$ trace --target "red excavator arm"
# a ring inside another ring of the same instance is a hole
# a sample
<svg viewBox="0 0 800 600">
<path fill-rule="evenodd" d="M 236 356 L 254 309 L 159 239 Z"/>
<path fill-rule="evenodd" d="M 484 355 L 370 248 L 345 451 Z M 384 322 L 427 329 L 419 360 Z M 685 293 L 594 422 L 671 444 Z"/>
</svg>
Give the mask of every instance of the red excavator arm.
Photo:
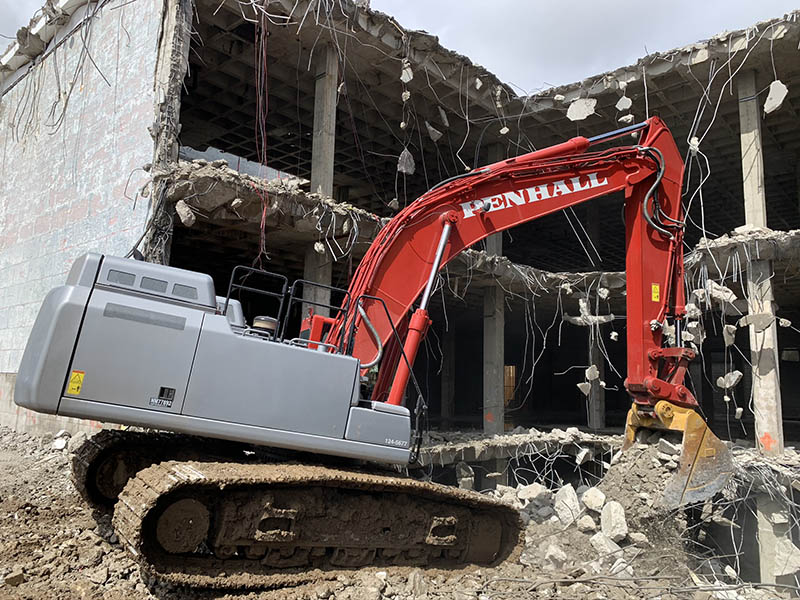
<svg viewBox="0 0 800 600">
<path fill-rule="evenodd" d="M 697 406 L 692 396 L 682 383 L 686 361 L 693 357 L 691 349 L 663 348 L 660 324 L 669 316 L 680 322 L 684 314 L 681 187 L 683 161 L 665 124 L 655 116 L 646 122 L 591 139 L 577 137 L 558 145 L 493 164 L 442 183 L 401 211 L 384 227 L 365 255 L 349 287 L 350 297 L 372 296 L 384 299 L 390 318 L 378 301 L 364 301 L 364 311 L 375 332 L 366 327 L 362 316 L 352 312 L 349 318 L 357 321 L 352 347 L 353 354 L 367 364 L 385 349 L 373 398 L 400 404 L 417 350 L 430 323 L 426 306 L 438 271 L 460 252 L 492 234 L 607 194 L 624 191 L 626 220 L 628 333 L 628 389 L 638 402 L 648 405 L 661 398 L 681 406 Z M 422 302 L 411 317 L 403 348 L 407 363 L 400 352 L 390 352 L 394 342 L 392 326 L 399 328 L 419 294 Z M 588 151 L 593 145 L 631 133 L 640 135 L 638 144 L 594 152 Z M 342 318 L 330 336 L 337 341 L 349 324 Z M 672 373 L 666 381 L 660 372 Z"/>
<path fill-rule="evenodd" d="M 684 431 L 684 458 L 673 501 L 681 504 L 705 497 L 721 488 L 729 476 L 728 453 L 694 410 L 698 404 L 683 382 L 687 367 L 695 352 L 681 344 L 681 327 L 684 316 L 683 213 L 681 202 L 683 160 L 665 123 L 655 116 L 645 122 L 592 138 L 576 137 L 564 143 L 493 164 L 444 181 L 401 211 L 383 228 L 360 263 L 348 291 L 358 308 L 326 322 L 333 324 L 327 341 L 337 345 L 346 339 L 350 350 L 365 367 L 381 363 L 371 399 L 401 405 L 415 356 L 430 324 L 427 307 L 439 270 L 462 251 L 490 235 L 607 194 L 624 192 L 626 231 L 627 317 L 627 351 L 628 373 L 625 385 L 634 402 L 628 417 L 625 445 L 630 445 L 639 426 Z M 638 136 L 637 144 L 590 152 L 592 146 L 631 134 Z M 676 329 L 676 344 L 666 347 L 662 330 L 669 321 Z M 420 303 L 408 320 L 409 310 L 421 293 Z"/>
</svg>

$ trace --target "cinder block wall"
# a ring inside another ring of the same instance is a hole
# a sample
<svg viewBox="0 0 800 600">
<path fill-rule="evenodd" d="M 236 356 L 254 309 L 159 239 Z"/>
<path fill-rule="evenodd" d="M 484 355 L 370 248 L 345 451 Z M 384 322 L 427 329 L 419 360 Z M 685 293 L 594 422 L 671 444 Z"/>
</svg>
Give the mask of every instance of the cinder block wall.
<svg viewBox="0 0 800 600">
<path fill-rule="evenodd" d="M 83 31 L 89 60 L 79 31 L 66 35 L 81 21 L 85 8 L 79 9 L 51 42 L 43 57 L 21 77 L 12 73 L 0 86 L 0 217 L 0 376 L 3 393 L 0 398 L 0 423 L 13 426 L 20 423 L 17 406 L 11 404 L 9 388 L 42 299 L 49 289 L 63 282 L 73 260 L 86 251 L 125 254 L 144 231 L 148 199 L 133 199 L 149 177 L 141 168 L 152 160 L 153 141 L 147 128 L 154 120 L 154 77 L 163 0 L 143 0 L 133 3 L 114 0 L 101 9 Z"/>
</svg>

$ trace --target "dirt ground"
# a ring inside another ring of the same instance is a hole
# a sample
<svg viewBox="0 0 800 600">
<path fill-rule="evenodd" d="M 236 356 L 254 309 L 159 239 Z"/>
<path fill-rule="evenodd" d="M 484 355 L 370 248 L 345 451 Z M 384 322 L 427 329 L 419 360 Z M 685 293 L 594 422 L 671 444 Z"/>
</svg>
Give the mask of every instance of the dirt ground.
<svg viewBox="0 0 800 600">
<path fill-rule="evenodd" d="M 136 565 L 119 544 L 107 516 L 97 520 L 72 487 L 69 475 L 69 448 L 55 449 L 53 436 L 33 437 L 0 427 L 0 599 L 84 599 L 95 600 L 238 599 L 242 600 L 295 599 L 369 600 L 419 598 L 427 599 L 484 600 L 499 598 L 577 598 L 593 600 L 653 599 L 776 598 L 776 593 L 742 588 L 723 596 L 699 588 L 693 583 L 679 535 L 680 520 L 665 528 L 663 522 L 655 529 L 657 506 L 653 499 L 659 490 L 643 491 L 643 486 L 660 487 L 663 476 L 651 475 L 652 482 L 637 475 L 636 490 L 629 489 L 609 476 L 605 492 L 608 500 L 619 497 L 630 517 L 628 534 L 616 549 L 602 546 L 596 530 L 580 530 L 574 522 L 566 526 L 556 515 L 559 500 L 547 490 L 534 499 L 516 497 L 522 492 L 505 487 L 498 493 L 519 508 L 527 525 L 525 546 L 518 559 L 493 569 L 424 572 L 418 569 L 361 569 L 327 582 L 324 577 L 312 585 L 257 592 L 173 590 L 152 581 L 143 580 Z M 590 516 L 599 530 L 600 516 L 582 506 L 578 516 Z M 641 465 L 649 458 L 640 454 L 630 459 Z M 616 470 L 631 469 L 633 464 L 622 461 Z"/>
</svg>

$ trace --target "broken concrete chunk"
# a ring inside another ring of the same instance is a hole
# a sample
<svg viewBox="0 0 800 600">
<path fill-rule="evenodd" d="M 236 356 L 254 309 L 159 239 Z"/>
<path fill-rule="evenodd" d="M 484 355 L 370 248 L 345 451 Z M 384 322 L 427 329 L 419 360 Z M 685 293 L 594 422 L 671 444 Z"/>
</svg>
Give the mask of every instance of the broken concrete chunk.
<svg viewBox="0 0 800 600">
<path fill-rule="evenodd" d="M 60 451 L 65 449 L 67 447 L 69 439 L 64 437 L 60 437 L 55 439 L 52 444 L 52 449 Z"/>
<path fill-rule="evenodd" d="M 400 78 L 401 82 L 406 83 L 410 82 L 414 76 L 409 59 L 405 58 L 402 61 L 401 73 Z"/>
<path fill-rule="evenodd" d="M 738 327 L 752 326 L 757 334 L 764 331 L 774 323 L 775 318 L 772 314 L 766 313 L 756 313 L 743 316 L 738 322 Z"/>
<path fill-rule="evenodd" d="M 404 148 L 400 155 L 399 154 L 397 169 L 398 172 L 409 175 L 413 175 L 415 171 L 415 162 L 413 156 L 407 148 Z"/>
<path fill-rule="evenodd" d="M 25 582 L 25 576 L 23 571 L 19 568 L 14 568 L 9 574 L 5 576 L 4 581 L 6 585 L 14 587 L 18 586 Z"/>
<path fill-rule="evenodd" d="M 601 530 L 608 538 L 615 542 L 621 541 L 627 537 L 628 533 L 628 528 L 623 507 L 618 501 L 609 501 L 603 508 L 601 514 Z"/>
<path fill-rule="evenodd" d="M 718 377 L 716 383 L 719 388 L 727 390 L 735 387 L 741 380 L 743 376 L 742 372 L 738 370 L 734 370 L 725 374 L 724 376 Z"/>
<path fill-rule="evenodd" d="M 577 465 L 582 465 L 588 462 L 594 458 L 594 452 L 589 448 L 581 448 L 575 456 L 575 461 Z"/>
<path fill-rule="evenodd" d="M 428 121 L 425 121 L 425 125 L 432 141 L 436 142 L 443 136 L 442 132 L 433 127 Z"/>
<path fill-rule="evenodd" d="M 674 456 L 680 455 L 681 451 L 681 446 L 674 444 L 665 438 L 662 438 L 658 440 L 658 444 L 657 447 L 658 451 L 667 455 Z"/>
<path fill-rule="evenodd" d="M 196 221 L 196 217 L 193 211 L 183 199 L 180 199 L 175 206 L 175 210 L 183 225 L 187 227 L 192 227 Z"/>
<path fill-rule="evenodd" d="M 624 574 L 629 577 L 633 577 L 634 573 L 632 567 L 626 562 L 624 558 L 618 558 L 614 563 L 610 570 L 611 575 L 617 575 Z"/>
<path fill-rule="evenodd" d="M 620 111 L 627 111 L 632 105 L 632 100 L 626 96 L 620 97 L 615 106 L 616 109 Z"/>
<path fill-rule="evenodd" d="M 585 377 L 587 381 L 593 381 L 599 378 L 599 368 L 593 364 L 585 370 Z"/>
<path fill-rule="evenodd" d="M 545 550 L 544 556 L 545 560 L 551 564 L 555 568 L 561 568 L 565 562 L 567 557 L 563 550 L 554 544 L 549 544 Z"/>
<path fill-rule="evenodd" d="M 474 489 L 474 472 L 471 466 L 465 462 L 462 461 L 456 464 L 455 469 L 459 489 Z"/>
<path fill-rule="evenodd" d="M 576 526 L 578 530 L 585 533 L 594 532 L 597 530 L 597 525 L 593 518 L 589 515 L 582 515 L 576 522 Z"/>
<path fill-rule="evenodd" d="M 581 511 L 579 500 L 576 492 L 571 484 L 567 484 L 558 490 L 554 498 L 554 509 L 559 520 L 564 526 L 570 525 L 579 515 Z"/>
<path fill-rule="evenodd" d="M 769 92 L 764 104 L 763 110 L 765 114 L 769 114 L 780 108 L 784 100 L 788 93 L 788 87 L 776 78 L 769 86 Z"/>
<path fill-rule="evenodd" d="M 724 342 L 726 347 L 730 346 L 734 344 L 737 327 L 731 324 L 726 324 L 723 328 L 723 336 Z"/>
<path fill-rule="evenodd" d="M 598 100 L 594 98 L 580 98 L 571 103 L 567 111 L 567 118 L 572 121 L 580 121 L 595 113 L 595 108 Z"/>
<path fill-rule="evenodd" d="M 588 397 L 591 390 L 591 384 L 587 382 L 583 382 L 576 384 L 577 388 L 586 396 Z"/>
<path fill-rule="evenodd" d="M 526 500 L 541 506 L 550 504 L 553 498 L 553 492 L 543 485 L 537 482 L 517 488 L 517 497 L 521 500 Z"/>
<path fill-rule="evenodd" d="M 782 537 L 777 541 L 774 551 L 775 555 L 773 576 L 792 575 L 800 570 L 800 549 L 787 537 Z"/>
<path fill-rule="evenodd" d="M 439 104 L 438 108 L 440 119 L 445 128 L 449 128 L 450 124 L 449 125 L 449 120 L 446 112 L 444 108 L 440 105 Z"/>
<path fill-rule="evenodd" d="M 634 115 L 631 114 L 627 114 L 622 116 L 618 119 L 618 122 L 620 122 L 624 124 L 631 124 L 634 120 Z"/>
<path fill-rule="evenodd" d="M 601 512 L 606 500 L 605 494 L 599 489 L 595 487 L 590 487 L 583 495 L 581 499 L 584 505 L 588 509 L 598 513 Z"/>
<path fill-rule="evenodd" d="M 644 533 L 638 532 L 630 532 L 628 536 L 631 543 L 638 547 L 645 547 L 649 546 L 649 541 L 647 537 Z"/>
<path fill-rule="evenodd" d="M 621 547 L 602 532 L 598 532 L 589 539 L 592 546 L 601 556 L 601 558 L 621 552 Z"/>
</svg>

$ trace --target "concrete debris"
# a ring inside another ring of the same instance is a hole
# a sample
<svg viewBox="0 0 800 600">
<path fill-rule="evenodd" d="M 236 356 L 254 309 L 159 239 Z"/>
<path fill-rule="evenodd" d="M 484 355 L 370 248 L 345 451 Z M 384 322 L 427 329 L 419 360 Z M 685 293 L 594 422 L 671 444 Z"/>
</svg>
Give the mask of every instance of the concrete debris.
<svg viewBox="0 0 800 600">
<path fill-rule="evenodd" d="M 175 210 L 182 223 L 187 227 L 192 227 L 196 221 L 196 216 L 185 200 L 181 199 L 175 204 Z"/>
<path fill-rule="evenodd" d="M 560 569 L 566 561 L 567 557 L 563 550 L 556 545 L 551 543 L 547 547 L 545 550 L 544 557 L 547 562 L 555 569 Z"/>
<path fill-rule="evenodd" d="M 458 487 L 462 489 L 474 489 L 475 480 L 474 471 L 468 463 L 462 461 L 457 463 L 455 468 Z"/>
<path fill-rule="evenodd" d="M 788 93 L 788 89 L 786 85 L 779 80 L 775 79 L 769 86 L 769 92 L 763 106 L 764 113 L 769 114 L 780 108 Z"/>
<path fill-rule="evenodd" d="M 726 348 L 732 345 L 735 343 L 735 338 L 737 329 L 736 325 L 726 324 L 723 328 L 723 337 Z"/>
<path fill-rule="evenodd" d="M 400 81 L 406 84 L 408 83 L 413 79 L 414 75 L 409 59 L 403 57 L 401 64 L 401 68 Z"/>
<path fill-rule="evenodd" d="M 571 484 L 567 484 L 559 489 L 554 498 L 554 510 L 560 521 L 564 526 L 567 526 L 577 519 L 581 512 L 581 508 L 577 494 L 575 490 Z"/>
<path fill-rule="evenodd" d="M 449 128 L 450 126 L 449 119 L 447 113 L 444 108 L 440 105 L 437 106 L 439 113 L 441 122 L 444 126 L 445 128 Z"/>
<path fill-rule="evenodd" d="M 593 548 L 602 556 L 598 557 L 602 559 L 608 556 L 613 556 L 621 552 L 621 547 L 617 544 L 604 533 L 602 531 L 597 533 L 590 538 L 590 542 Z"/>
<path fill-rule="evenodd" d="M 627 114 L 618 118 L 618 122 L 625 124 L 625 125 L 632 124 L 635 118 L 633 114 Z"/>
<path fill-rule="evenodd" d="M 629 532 L 628 537 L 629 541 L 634 545 L 641 548 L 649 547 L 649 541 L 647 537 L 644 533 L 638 532 Z"/>
<path fill-rule="evenodd" d="M 594 459 L 594 452 L 589 448 L 581 448 L 575 456 L 575 463 L 578 465 L 583 465 Z M 580 492 L 578 491 L 578 492 L 580 496 Z"/>
<path fill-rule="evenodd" d="M 742 372 L 738 370 L 734 370 L 725 374 L 725 375 L 717 378 L 716 384 L 719 388 L 727 390 L 734 388 L 741 381 L 743 376 Z"/>
<path fill-rule="evenodd" d="M 581 500 L 584 505 L 588 509 L 595 512 L 600 513 L 605 503 L 606 497 L 602 491 L 595 487 L 591 487 L 583 493 Z"/>
<path fill-rule="evenodd" d="M 667 439 L 663 437 L 658 440 L 657 447 L 658 451 L 668 456 L 679 456 L 681 453 L 681 446 L 674 444 Z"/>
<path fill-rule="evenodd" d="M 413 175 L 415 171 L 415 162 L 413 156 L 407 148 L 404 148 L 400 155 L 399 155 L 397 168 L 398 172 L 409 175 Z"/>
<path fill-rule="evenodd" d="M 67 437 L 58 437 L 54 439 L 52 445 L 52 449 L 60 451 L 65 449 L 67 447 L 69 440 Z"/>
<path fill-rule="evenodd" d="M 593 364 L 585 370 L 585 379 L 588 381 L 596 381 L 599 377 L 599 370 L 597 366 Z"/>
<path fill-rule="evenodd" d="M 627 111 L 632 105 L 632 100 L 626 96 L 621 96 L 614 107 L 619 111 Z"/>
<path fill-rule="evenodd" d="M 429 136 L 433 142 L 437 142 L 441 138 L 443 134 L 442 132 L 435 128 L 427 121 L 425 121 L 425 125 L 428 132 Z"/>
<path fill-rule="evenodd" d="M 508 134 L 510 130 L 508 126 L 504 126 L 499 130 L 499 134 L 501 135 L 505 135 Z"/>
<path fill-rule="evenodd" d="M 738 327 L 745 327 L 752 326 L 756 333 L 761 333 L 771 326 L 775 321 L 774 315 L 767 313 L 757 313 L 755 314 L 749 314 L 741 318 L 737 323 Z"/>
<path fill-rule="evenodd" d="M 590 393 L 592 387 L 590 383 L 586 382 L 582 382 L 575 385 L 578 387 L 578 388 L 584 395 L 588 397 Z"/>
<path fill-rule="evenodd" d="M 625 516 L 625 511 L 620 503 L 612 500 L 603 507 L 601 514 L 601 529 L 604 535 L 615 542 L 619 542 L 625 539 L 628 534 L 628 527 Z"/>
<path fill-rule="evenodd" d="M 411 93 L 407 90 L 404 90 L 401 95 L 401 99 L 404 103 L 408 101 L 411 97 Z"/>
<path fill-rule="evenodd" d="M 597 529 L 597 525 L 594 519 L 589 515 L 582 515 L 576 522 L 576 526 L 578 530 L 584 533 L 595 532 Z"/>
<path fill-rule="evenodd" d="M 792 326 L 792 321 L 788 319 L 784 318 L 779 318 L 778 321 L 778 325 L 783 328 L 788 328 Z"/>
<path fill-rule="evenodd" d="M 595 109 L 597 102 L 597 98 L 580 98 L 571 103 L 567 111 L 567 118 L 572 121 L 580 121 L 584 120 L 591 115 L 595 113 Z"/>
<path fill-rule="evenodd" d="M 5 584 L 12 587 L 16 587 L 20 585 L 25 582 L 25 577 L 24 573 L 22 569 L 16 568 L 6 575 L 3 580 Z"/>
<path fill-rule="evenodd" d="M 790 537 L 780 537 L 777 542 L 774 550 L 775 556 L 774 563 L 775 567 L 774 576 L 792 575 L 800 571 L 800 550 L 792 541 Z"/>
<path fill-rule="evenodd" d="M 553 499 L 553 493 L 550 489 L 539 483 L 537 482 L 531 484 L 522 486 L 517 489 L 517 496 L 520 500 L 529 502 L 540 506 L 549 505 Z"/>
</svg>

